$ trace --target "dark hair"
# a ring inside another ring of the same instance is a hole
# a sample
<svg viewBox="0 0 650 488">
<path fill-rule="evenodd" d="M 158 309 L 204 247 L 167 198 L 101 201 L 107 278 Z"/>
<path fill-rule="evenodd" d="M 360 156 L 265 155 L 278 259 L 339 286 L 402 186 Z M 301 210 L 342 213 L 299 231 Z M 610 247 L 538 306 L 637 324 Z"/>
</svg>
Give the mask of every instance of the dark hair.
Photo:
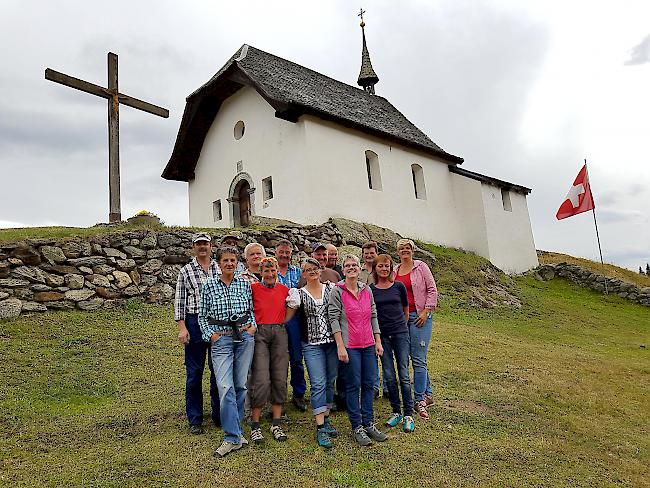
<svg viewBox="0 0 650 488">
<path fill-rule="evenodd" d="M 379 254 L 374 260 L 372 266 L 372 275 L 375 283 L 379 283 L 379 278 L 376 269 L 377 265 L 381 262 L 388 262 L 391 267 L 391 272 L 388 277 L 389 281 L 394 281 L 392 270 L 394 266 L 394 263 L 390 255 L 386 254 Z"/>
<path fill-rule="evenodd" d="M 275 247 L 276 249 L 280 247 L 288 247 L 292 249 L 293 251 L 293 246 L 292 242 L 287 239 L 280 239 L 277 243 Z"/>
<path fill-rule="evenodd" d="M 236 247 L 230 246 L 222 246 L 217 249 L 216 254 L 216 259 L 218 263 L 221 259 L 222 255 L 227 254 L 234 254 L 237 260 L 239 257 L 239 251 Z"/>
<path fill-rule="evenodd" d="M 366 249 L 374 248 L 377 253 L 378 251 L 378 246 L 377 242 L 373 241 L 368 241 L 362 245 L 362 251 Z"/>
</svg>

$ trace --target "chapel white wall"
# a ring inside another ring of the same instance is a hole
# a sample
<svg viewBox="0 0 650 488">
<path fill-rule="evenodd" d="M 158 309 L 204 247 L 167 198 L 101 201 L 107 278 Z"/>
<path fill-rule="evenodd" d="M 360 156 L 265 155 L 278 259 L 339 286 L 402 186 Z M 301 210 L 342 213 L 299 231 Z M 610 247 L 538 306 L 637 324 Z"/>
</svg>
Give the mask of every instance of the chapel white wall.
<svg viewBox="0 0 650 488">
<path fill-rule="evenodd" d="M 447 164 L 422 153 L 390 144 L 383 140 L 309 116 L 301 118 L 305 126 L 305 146 L 312 171 L 317 173 L 319 184 L 312 187 L 311 196 L 300 208 L 294 208 L 294 219 L 301 223 L 318 224 L 330 217 L 342 217 L 390 228 L 400 233 L 431 242 L 458 247 L 462 246 L 462 236 L 458 224 L 451 179 Z M 367 149 L 377 154 L 379 161 L 382 190 L 369 189 L 368 184 L 365 155 Z M 419 164 L 423 169 L 427 196 L 426 200 L 416 199 L 411 172 L 411 164 Z"/>
<path fill-rule="evenodd" d="M 195 179 L 189 182 L 190 225 L 206 227 L 232 227 L 227 199 L 231 183 L 237 173 L 236 162 L 243 161 L 243 170 L 252 177 L 255 189 L 253 215 L 291 220 L 303 224 L 319 224 L 331 217 L 342 217 L 390 228 L 401 234 L 437 244 L 466 249 L 489 259 L 497 266 L 509 272 L 521 272 L 537 265 L 537 261 L 525 196 L 511 191 L 512 213 L 503 210 L 499 188 L 449 172 L 447 163 L 420 152 L 391 144 L 381 139 L 310 116 L 302 116 L 296 124 L 275 117 L 273 108 L 252 88 L 242 88 L 223 103 L 206 137 L 195 171 Z M 366 149 L 378 154 L 382 190 L 368 189 L 365 158 Z M 427 200 L 415 198 L 410 164 L 418 164 L 423 168 Z M 274 197 L 263 202 L 262 179 L 272 176 Z M 212 202 L 221 198 L 223 219 L 218 222 L 213 221 Z M 245 121 L 245 134 L 239 141 L 233 138 L 233 129 L 238 120 Z"/>
<path fill-rule="evenodd" d="M 237 174 L 237 162 L 242 161 L 243 171 L 252 177 L 255 190 L 253 214 L 276 218 L 289 218 L 300 200 L 285 197 L 295 194 L 296 181 L 303 181 L 306 168 L 304 164 L 304 126 L 300 123 L 295 124 L 275 117 L 273 108 L 252 88 L 244 87 L 223 102 L 206 136 L 195 170 L 195 178 L 189 182 L 189 199 L 190 225 L 205 227 L 231 227 L 228 197 L 231 183 Z M 263 198 L 262 179 L 272 176 L 274 198 L 265 202 Z M 221 198 L 223 220 L 215 222 L 213 218 L 212 202 Z M 245 122 L 244 136 L 237 141 L 234 137 L 234 126 L 240 120 Z"/>
<path fill-rule="evenodd" d="M 487 235 L 489 250 L 488 259 L 496 266 L 508 273 L 520 273 L 539 265 L 527 205 L 526 196 L 517 192 L 509 191 L 511 206 L 511 211 L 504 210 L 500 188 L 482 182 L 481 187 L 485 214 Z"/>
</svg>

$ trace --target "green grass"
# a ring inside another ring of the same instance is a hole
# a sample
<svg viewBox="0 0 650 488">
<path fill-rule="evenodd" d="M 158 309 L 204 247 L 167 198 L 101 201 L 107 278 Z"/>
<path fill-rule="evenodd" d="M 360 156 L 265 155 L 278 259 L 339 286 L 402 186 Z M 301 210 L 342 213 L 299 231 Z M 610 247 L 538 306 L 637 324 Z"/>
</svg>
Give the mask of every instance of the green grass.
<svg viewBox="0 0 650 488">
<path fill-rule="evenodd" d="M 28 239 L 60 239 L 83 238 L 91 236 L 110 234 L 120 232 L 143 230 L 156 231 L 172 231 L 185 230 L 191 232 L 209 232 L 212 234 L 218 234 L 227 232 L 238 231 L 243 232 L 245 229 L 235 228 L 221 229 L 211 228 L 156 225 L 122 223 L 113 225 L 100 225 L 86 228 L 82 227 L 32 227 L 20 228 L 0 229 L 0 244 L 20 241 Z M 245 231 L 256 230 L 268 230 L 272 227 L 264 226 L 246 227 Z"/>
<path fill-rule="evenodd" d="M 362 450 L 351 443 L 346 415 L 335 414 L 334 423 L 342 433 L 331 453 L 315 447 L 313 420 L 289 407 L 288 442 L 281 445 L 271 441 L 218 461 L 210 455 L 222 439 L 221 432 L 213 428 L 204 436 L 189 436 L 184 417 L 184 370 L 170 307 L 146 306 L 133 301 L 124 309 L 93 312 L 50 312 L 0 323 L 0 483 L 7 486 L 377 486 L 649 486 L 650 442 L 648 416 L 650 409 L 650 310 L 615 297 L 604 297 L 561 280 L 540 283 L 531 278 L 517 278 L 512 282 L 523 302 L 522 309 L 476 309 L 456 307 L 451 299 L 443 303 L 436 317 L 429 359 L 436 401 L 429 422 L 417 421 L 413 435 L 392 431 L 388 442 Z M 383 420 L 391 411 L 386 401 L 376 402 L 376 416 Z"/>
</svg>

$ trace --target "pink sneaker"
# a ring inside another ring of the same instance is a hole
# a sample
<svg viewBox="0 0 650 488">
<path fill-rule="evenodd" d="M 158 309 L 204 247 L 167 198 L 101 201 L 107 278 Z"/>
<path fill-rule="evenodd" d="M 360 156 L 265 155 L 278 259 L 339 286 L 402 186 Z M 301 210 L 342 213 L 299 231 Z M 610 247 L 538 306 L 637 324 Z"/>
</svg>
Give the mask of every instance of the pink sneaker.
<svg viewBox="0 0 650 488">
<path fill-rule="evenodd" d="M 426 408 L 426 402 L 427 401 L 424 400 L 417 402 L 415 404 L 415 410 L 420 417 L 424 420 L 429 420 L 429 415 Z"/>
</svg>

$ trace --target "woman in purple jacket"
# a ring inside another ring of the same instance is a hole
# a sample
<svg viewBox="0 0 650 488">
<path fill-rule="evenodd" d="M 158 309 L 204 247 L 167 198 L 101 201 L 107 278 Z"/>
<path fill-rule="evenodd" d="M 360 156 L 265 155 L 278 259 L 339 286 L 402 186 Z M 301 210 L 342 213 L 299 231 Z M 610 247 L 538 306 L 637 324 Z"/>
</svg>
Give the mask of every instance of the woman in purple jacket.
<svg viewBox="0 0 650 488">
<path fill-rule="evenodd" d="M 427 356 L 432 330 L 432 313 L 437 306 L 438 293 L 435 281 L 429 268 L 424 262 L 412 259 L 415 246 L 414 241 L 407 239 L 400 239 L 397 243 L 397 251 L 401 261 L 395 268 L 395 280 L 403 283 L 406 287 L 409 309 L 410 354 L 413 368 L 413 378 L 415 410 L 422 419 L 429 420 L 427 407 L 433 403 L 432 390 L 427 367 Z"/>
</svg>

